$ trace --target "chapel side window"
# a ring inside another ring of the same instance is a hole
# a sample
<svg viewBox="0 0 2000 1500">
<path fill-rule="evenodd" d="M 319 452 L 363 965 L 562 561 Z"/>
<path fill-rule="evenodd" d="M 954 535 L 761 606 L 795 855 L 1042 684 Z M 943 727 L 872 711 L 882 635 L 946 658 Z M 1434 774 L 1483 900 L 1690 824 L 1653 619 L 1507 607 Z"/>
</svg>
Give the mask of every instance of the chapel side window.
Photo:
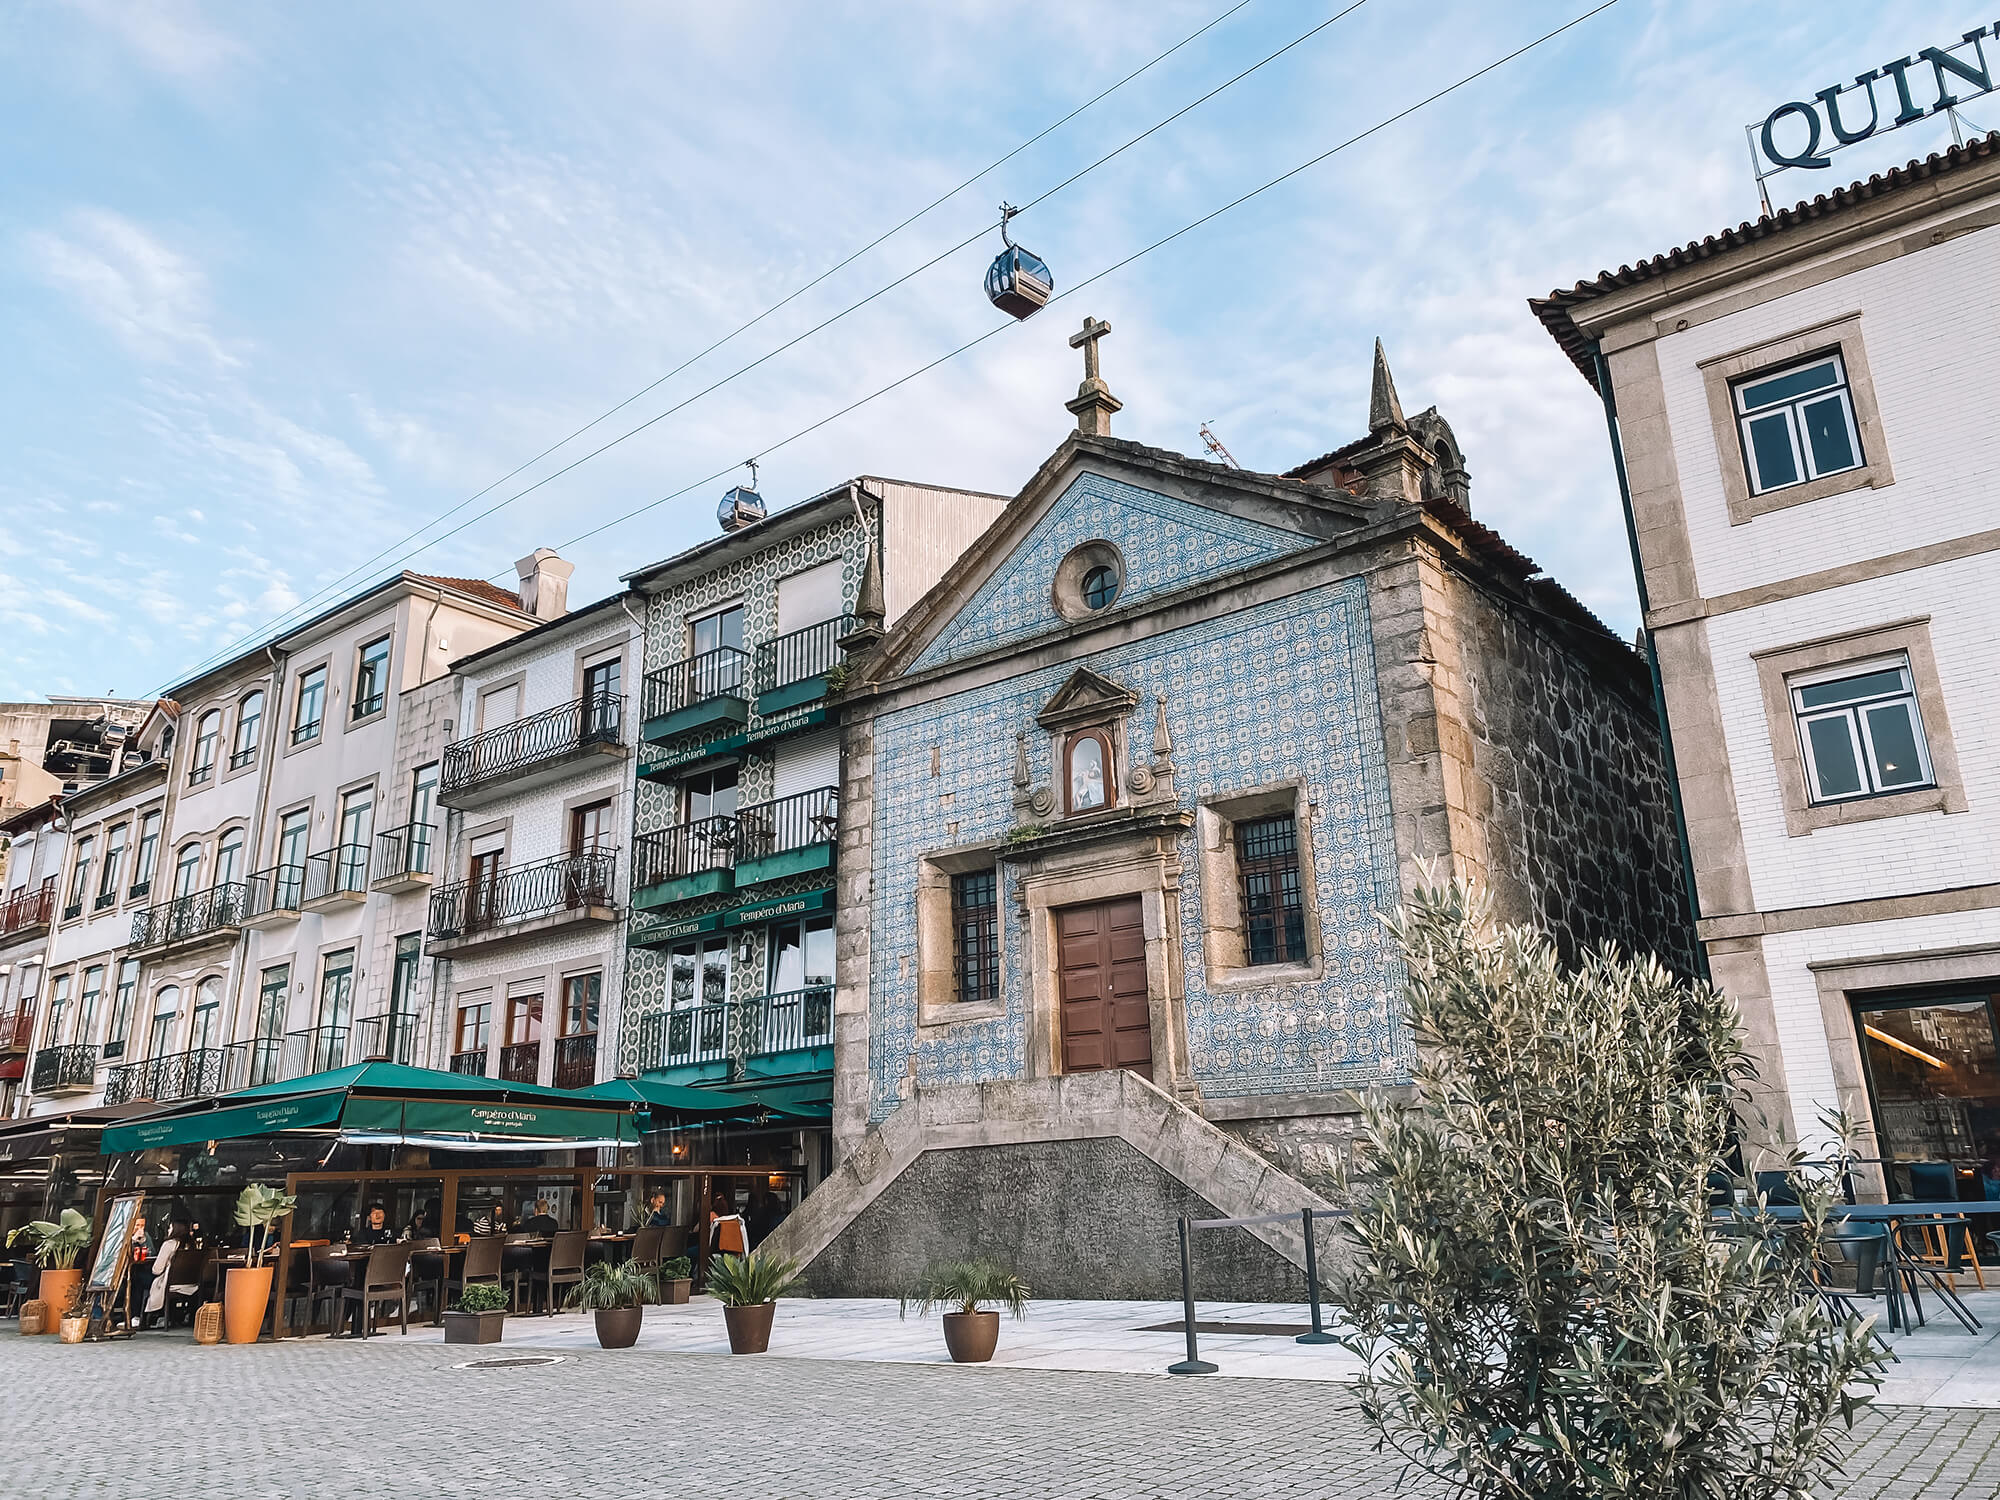
<svg viewBox="0 0 2000 1500">
<path fill-rule="evenodd" d="M 1100 730 L 1078 731 L 1069 738 L 1065 752 L 1067 811 L 1072 814 L 1104 808 L 1115 803 L 1115 779 L 1109 738 Z"/>
<path fill-rule="evenodd" d="M 1000 967 L 996 870 L 988 869 L 954 874 L 951 878 L 954 1000 L 969 1003 L 998 1001 Z"/>
<path fill-rule="evenodd" d="M 1297 824 L 1292 814 L 1238 822 L 1235 831 L 1239 893 L 1244 924 L 1247 960 L 1250 966 L 1307 962 Z"/>
</svg>

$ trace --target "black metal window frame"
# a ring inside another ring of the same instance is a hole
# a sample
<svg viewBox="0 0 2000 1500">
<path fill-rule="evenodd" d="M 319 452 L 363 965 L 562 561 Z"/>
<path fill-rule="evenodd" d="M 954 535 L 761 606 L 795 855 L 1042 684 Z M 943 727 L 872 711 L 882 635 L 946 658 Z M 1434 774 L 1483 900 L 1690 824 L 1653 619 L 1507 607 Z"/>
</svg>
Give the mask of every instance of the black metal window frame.
<svg viewBox="0 0 2000 1500">
<path fill-rule="evenodd" d="M 321 735 L 324 725 L 328 674 L 325 666 L 321 665 L 301 674 L 298 679 L 294 697 L 293 724 L 290 734 L 291 744 L 298 745 L 316 739 Z M 309 687 L 317 689 L 313 694 L 313 716 L 309 719 L 303 717 Z"/>
<path fill-rule="evenodd" d="M 232 740 L 232 750 L 228 763 L 231 770 L 241 769 L 255 761 L 261 741 L 261 733 L 265 696 L 260 690 L 247 695 L 238 703 L 235 730 Z M 257 705 L 255 713 L 246 713 L 247 708 L 254 701 Z"/>
<path fill-rule="evenodd" d="M 358 649 L 350 715 L 351 720 L 359 720 L 379 712 L 385 707 L 392 637 L 384 636 L 363 645 Z"/>
<path fill-rule="evenodd" d="M 1232 829 L 1247 967 L 1307 962 L 1308 958 L 1297 818 L 1292 812 L 1239 820 Z"/>
<path fill-rule="evenodd" d="M 963 1003 L 996 1002 L 1000 993 L 1000 959 L 997 867 L 955 873 L 950 876 L 954 1000 Z"/>
</svg>

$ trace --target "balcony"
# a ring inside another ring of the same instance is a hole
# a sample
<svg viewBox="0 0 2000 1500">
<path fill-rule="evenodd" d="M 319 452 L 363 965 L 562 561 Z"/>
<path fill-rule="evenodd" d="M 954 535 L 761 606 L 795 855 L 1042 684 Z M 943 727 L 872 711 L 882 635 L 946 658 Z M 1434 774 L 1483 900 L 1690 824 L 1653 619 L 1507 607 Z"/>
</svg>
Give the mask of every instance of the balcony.
<svg viewBox="0 0 2000 1500">
<path fill-rule="evenodd" d="M 173 950 L 235 940 L 241 929 L 247 907 L 247 885 L 242 882 L 229 882 L 134 913 L 130 945 L 133 957 L 155 956 Z"/>
<path fill-rule="evenodd" d="M 432 894 L 427 951 L 434 955 L 456 955 L 476 948 L 583 923 L 600 923 L 616 921 L 615 851 L 597 850 L 506 869 L 491 878 L 456 883 L 436 889 Z"/>
<path fill-rule="evenodd" d="M 373 885 L 375 891 L 389 893 L 401 893 L 430 888 L 432 881 L 432 863 L 435 828 L 430 824 L 412 823 L 378 835 Z"/>
<path fill-rule="evenodd" d="M 56 879 L 50 876 L 37 887 L 18 890 L 0 908 L 0 937 L 30 937 L 46 931 L 52 922 L 56 895 Z"/>
<path fill-rule="evenodd" d="M 199 1048 L 112 1067 L 107 1074 L 103 1103 L 112 1105 L 141 1102 L 167 1103 L 214 1096 L 245 1084 L 234 1049 Z"/>
<path fill-rule="evenodd" d="M 301 907 L 306 911 L 325 912 L 353 906 L 365 901 L 368 888 L 370 850 L 366 844 L 350 843 L 309 855 L 305 864 Z"/>
<path fill-rule="evenodd" d="M 301 864 L 280 864 L 252 874 L 248 879 L 243 925 L 258 929 L 274 927 L 298 918 L 305 884 L 305 866 Z"/>
<path fill-rule="evenodd" d="M 578 1090 L 594 1084 L 598 1037 L 594 1032 L 563 1037 L 557 1040 L 554 1062 L 553 1087 Z"/>
<path fill-rule="evenodd" d="M 484 1049 L 453 1053 L 449 1061 L 449 1071 L 458 1074 L 470 1076 L 486 1076 L 487 1053 Z"/>
<path fill-rule="evenodd" d="M 418 1019 L 413 1013 L 392 1013 L 355 1020 L 351 1055 L 355 1061 L 388 1061 L 407 1066 L 415 1066 L 419 1052 Z"/>
<path fill-rule="evenodd" d="M 838 788 L 826 787 L 739 809 L 736 815 L 735 884 L 738 889 L 791 875 L 830 867 L 838 828 Z"/>
<path fill-rule="evenodd" d="M 232 1044 L 226 1050 L 230 1058 L 224 1069 L 227 1088 L 256 1087 L 343 1067 L 347 1064 L 350 1029 L 344 1025 L 324 1025 L 291 1031 L 279 1036 L 262 1036 Z"/>
<path fill-rule="evenodd" d="M 0 1055 L 10 1055 L 24 1053 L 32 1048 L 34 1017 L 32 1009 L 23 1008 L 0 1017 Z"/>
<path fill-rule="evenodd" d="M 623 756 L 623 698 L 614 694 L 600 694 L 580 699 L 447 746 L 440 773 L 439 801 L 448 808 L 472 808 L 558 779 L 580 760 Z"/>
<path fill-rule="evenodd" d="M 84 904 L 80 898 L 66 904 L 63 910 L 63 920 L 66 922 L 75 920 L 83 914 Z"/>
<path fill-rule="evenodd" d="M 498 1077 L 502 1080 L 519 1083 L 534 1084 L 538 1082 L 541 1042 L 537 1040 L 503 1046 L 500 1050 Z"/>
<path fill-rule="evenodd" d="M 686 1080 L 740 1078 L 753 1071 L 773 1076 L 830 1069 L 833 1038 L 833 987 L 828 983 L 749 1000 L 712 1003 L 647 1015 L 638 1019 L 638 1067 L 641 1072 L 677 1072 Z"/>
<path fill-rule="evenodd" d="M 732 889 L 737 837 L 736 819 L 721 815 L 637 836 L 634 847 L 634 907 L 654 909 Z"/>
<path fill-rule="evenodd" d="M 30 1090 L 36 1094 L 60 1095 L 87 1092 L 93 1087 L 98 1055 L 97 1048 L 88 1044 L 42 1047 L 34 1056 L 30 1078 Z"/>
<path fill-rule="evenodd" d="M 844 615 L 784 634 L 758 646 L 755 653 L 756 712 L 764 717 L 803 705 L 825 695 L 828 674 L 845 659 L 838 642 L 855 629 L 855 617 Z"/>
<path fill-rule="evenodd" d="M 748 689 L 751 660 L 749 653 L 737 647 L 720 647 L 647 674 L 643 686 L 643 738 L 656 743 L 699 731 L 746 724 L 749 710 Z"/>
</svg>

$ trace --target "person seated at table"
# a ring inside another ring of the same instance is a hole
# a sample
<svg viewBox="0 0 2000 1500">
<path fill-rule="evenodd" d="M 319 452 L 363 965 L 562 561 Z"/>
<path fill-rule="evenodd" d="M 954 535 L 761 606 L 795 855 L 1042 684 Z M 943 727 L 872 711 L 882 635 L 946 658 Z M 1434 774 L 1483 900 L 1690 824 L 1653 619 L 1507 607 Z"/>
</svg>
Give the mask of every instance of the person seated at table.
<svg viewBox="0 0 2000 1500">
<path fill-rule="evenodd" d="M 193 1235 L 189 1225 L 176 1221 L 169 1225 L 168 1235 L 151 1258 L 147 1294 L 142 1302 L 138 1298 L 135 1284 L 135 1301 L 141 1308 L 141 1328 L 157 1327 L 164 1319 L 166 1303 L 176 1259 L 185 1245 L 191 1257 L 194 1253 Z"/>
<path fill-rule="evenodd" d="M 547 1199 L 538 1199 L 535 1204 L 533 1213 L 522 1221 L 517 1227 L 520 1232 L 544 1238 L 551 1237 L 560 1230 L 560 1224 L 550 1212 L 550 1205 Z"/>
<path fill-rule="evenodd" d="M 410 1240 L 423 1240 L 437 1237 L 438 1233 L 431 1211 L 425 1207 L 419 1207 L 404 1230 L 403 1238 Z"/>
<path fill-rule="evenodd" d="M 650 1196 L 647 1213 L 641 1227 L 656 1228 L 670 1228 L 674 1226 L 674 1219 L 668 1204 L 668 1195 L 665 1190 L 656 1188 Z"/>
<path fill-rule="evenodd" d="M 369 1246 L 392 1243 L 396 1238 L 394 1231 L 390 1229 L 385 1205 L 379 1201 L 371 1202 L 361 1227 L 354 1231 L 351 1243 L 358 1245 Z"/>
<path fill-rule="evenodd" d="M 709 1222 L 709 1239 L 711 1254 L 743 1255 L 747 1249 L 745 1223 L 725 1194 L 718 1193 L 714 1197 Z"/>
</svg>

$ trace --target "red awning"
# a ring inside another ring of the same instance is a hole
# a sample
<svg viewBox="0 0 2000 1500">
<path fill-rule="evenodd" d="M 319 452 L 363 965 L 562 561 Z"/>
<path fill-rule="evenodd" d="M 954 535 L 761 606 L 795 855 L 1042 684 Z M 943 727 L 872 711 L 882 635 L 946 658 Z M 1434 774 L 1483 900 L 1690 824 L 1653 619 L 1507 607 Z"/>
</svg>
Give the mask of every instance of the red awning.
<svg viewBox="0 0 2000 1500">
<path fill-rule="evenodd" d="M 25 1075 L 26 1057 L 22 1056 L 0 1061 L 0 1081 L 20 1080 Z"/>
</svg>

